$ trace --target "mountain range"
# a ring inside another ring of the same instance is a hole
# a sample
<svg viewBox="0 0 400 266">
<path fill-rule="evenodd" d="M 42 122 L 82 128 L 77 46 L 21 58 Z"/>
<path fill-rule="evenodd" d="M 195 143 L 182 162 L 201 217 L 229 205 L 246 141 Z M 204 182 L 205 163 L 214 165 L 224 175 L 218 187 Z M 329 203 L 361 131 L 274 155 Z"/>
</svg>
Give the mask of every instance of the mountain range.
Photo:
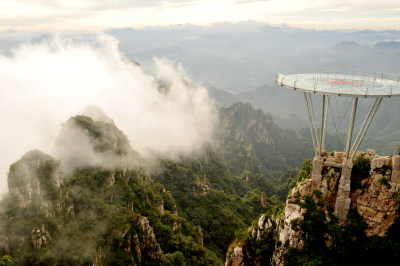
<svg viewBox="0 0 400 266">
<path fill-rule="evenodd" d="M 11 255 L 15 263 L 20 265 L 45 264 L 90 264 L 107 265 L 114 264 L 155 265 L 162 264 L 221 265 L 230 242 L 234 240 L 235 231 L 249 224 L 262 212 L 271 210 L 285 199 L 288 190 L 287 185 L 295 176 L 296 170 L 287 171 L 308 154 L 293 154 L 296 160 L 289 160 L 284 157 L 288 154 L 287 145 L 300 145 L 298 153 L 305 148 L 303 141 L 279 128 L 270 117 L 255 109 L 249 104 L 237 103 L 228 108 L 220 108 L 220 126 L 218 132 L 219 145 L 216 149 L 206 143 L 201 153 L 183 157 L 176 161 L 161 157 L 148 162 L 133 149 L 124 133 L 119 130 L 112 120 L 103 115 L 91 117 L 82 115 L 71 117 L 63 126 L 56 142 L 57 158 L 37 150 L 29 151 L 10 167 L 8 178 L 9 193 L 4 196 L 1 202 L 0 229 L 0 247 L 2 252 Z"/>
</svg>

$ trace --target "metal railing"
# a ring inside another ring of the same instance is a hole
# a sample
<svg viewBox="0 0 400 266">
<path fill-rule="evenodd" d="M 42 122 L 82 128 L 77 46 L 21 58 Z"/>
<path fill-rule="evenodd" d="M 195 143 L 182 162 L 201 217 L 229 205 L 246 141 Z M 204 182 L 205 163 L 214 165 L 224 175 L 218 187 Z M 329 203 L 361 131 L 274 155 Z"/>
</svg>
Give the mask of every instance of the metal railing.
<svg viewBox="0 0 400 266">
<path fill-rule="evenodd" d="M 278 73 L 276 82 L 281 85 L 295 89 L 310 91 L 311 90 L 316 93 L 329 93 L 341 95 L 347 95 L 369 97 L 383 97 L 400 96 L 400 75 L 397 74 L 359 70 L 344 69 L 338 70 L 323 70 L 316 68 L 291 68 Z M 307 82 L 303 82 L 306 77 Z M 331 91 L 327 90 L 331 87 Z M 287 79 L 285 83 L 285 78 Z"/>
<path fill-rule="evenodd" d="M 331 76 L 331 77 L 335 75 L 342 74 L 349 77 L 356 76 L 372 77 L 378 80 L 387 80 L 396 81 L 400 85 L 400 74 L 391 73 L 379 72 L 364 70 L 359 70 L 343 68 L 339 69 L 305 68 L 287 68 L 289 69 L 284 69 L 281 73 L 285 75 L 292 74 L 305 74 L 316 73 L 323 74 Z"/>
</svg>

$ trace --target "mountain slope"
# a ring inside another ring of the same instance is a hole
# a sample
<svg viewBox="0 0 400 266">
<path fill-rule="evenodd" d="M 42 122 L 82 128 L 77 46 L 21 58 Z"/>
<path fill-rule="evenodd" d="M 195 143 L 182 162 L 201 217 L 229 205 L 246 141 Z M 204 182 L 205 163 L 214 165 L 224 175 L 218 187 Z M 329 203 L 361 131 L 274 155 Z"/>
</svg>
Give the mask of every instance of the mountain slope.
<svg viewBox="0 0 400 266">
<path fill-rule="evenodd" d="M 265 115 L 261 110 L 255 110 L 249 103 L 245 104 L 238 102 L 227 108 L 221 108 L 220 113 L 220 124 L 219 135 L 223 157 L 232 173 L 238 175 L 241 168 L 255 172 L 259 172 L 267 174 L 273 171 L 280 171 L 289 169 L 300 165 L 303 159 L 310 156 L 312 151 L 308 141 L 291 130 L 283 130 L 276 125 L 270 116 Z"/>
<path fill-rule="evenodd" d="M 132 148 L 127 138 L 108 117 L 91 114 L 93 117 L 81 115 L 70 118 L 62 127 L 55 145 L 57 158 L 38 151 L 29 152 L 11 166 L 8 177 L 10 191 L 0 203 L 0 249 L 2 253 L 11 255 L 17 264 L 96 264 L 100 265 L 119 264 L 160 264 L 221 265 L 230 242 L 234 239 L 236 231 L 252 222 L 260 213 L 271 210 L 280 203 L 287 192 L 286 184 L 296 171 L 288 173 L 279 179 L 271 176 L 261 160 L 257 156 L 258 148 L 254 149 L 250 158 L 235 155 L 234 161 L 229 159 L 209 145 L 205 145 L 201 152 L 172 161 L 164 158 L 147 161 Z M 267 116 L 248 105 L 237 104 L 224 130 L 223 140 L 230 143 L 230 149 L 241 149 L 250 143 L 258 145 L 271 137 L 270 151 L 260 146 L 261 151 L 275 153 L 276 144 L 283 133 Z M 246 126 L 246 119 L 253 120 L 252 125 Z M 275 176 L 287 168 L 276 169 Z M 238 133 L 240 137 L 237 141 L 231 137 Z M 254 130 L 259 127 L 267 127 L 260 131 Z M 239 160 L 239 166 L 234 166 L 235 160 Z M 254 165 L 247 164 L 253 160 Z"/>
<path fill-rule="evenodd" d="M 19 161 L 11 165 L 8 180 L 10 191 L 1 202 L 1 212 L 0 243 L 2 252 L 10 254 L 18 265 L 47 264 L 95 264 L 99 265 L 124 264 L 144 265 L 155 264 L 220 264 L 220 261 L 213 252 L 203 247 L 201 228 L 177 215 L 175 202 L 171 195 L 161 184 L 153 182 L 147 173 L 126 163 L 129 155 L 128 150 L 132 151 L 126 138 L 113 124 L 95 121 L 89 117 L 79 116 L 70 119 L 64 126 L 58 142 L 58 147 L 63 146 L 63 152 L 76 138 L 76 134 L 83 136 L 93 144 L 90 155 L 98 155 L 97 163 L 113 154 L 114 161 L 106 165 L 84 165 L 80 163 L 72 170 L 72 160 L 68 161 L 69 172 L 64 175 L 61 162 L 39 151 L 32 151 L 23 156 Z M 75 133 L 68 135 L 72 125 Z M 68 155 L 72 156 L 76 150 L 72 149 Z M 182 250 L 186 251 L 184 256 Z"/>
<path fill-rule="evenodd" d="M 399 258 L 400 244 L 400 217 L 399 213 L 400 173 L 400 156 L 378 156 L 371 150 L 367 153 L 360 153 L 354 164 L 351 178 L 350 195 L 350 209 L 346 219 L 339 220 L 334 211 L 335 202 L 338 197 L 338 185 L 342 169 L 328 166 L 323 168 L 321 182 L 317 184 L 310 178 L 312 166 L 311 160 L 305 161 L 297 179 L 290 187 L 294 187 L 289 194 L 285 205 L 273 212 L 266 213 L 261 216 L 256 224 L 239 234 L 228 250 L 226 265 L 238 265 L 242 263 L 253 265 L 269 264 L 274 265 L 303 265 L 307 264 L 326 265 L 388 265 L 397 264 Z M 341 163 L 344 154 L 337 151 L 333 154 L 327 154 L 324 159 L 330 162 Z"/>
</svg>

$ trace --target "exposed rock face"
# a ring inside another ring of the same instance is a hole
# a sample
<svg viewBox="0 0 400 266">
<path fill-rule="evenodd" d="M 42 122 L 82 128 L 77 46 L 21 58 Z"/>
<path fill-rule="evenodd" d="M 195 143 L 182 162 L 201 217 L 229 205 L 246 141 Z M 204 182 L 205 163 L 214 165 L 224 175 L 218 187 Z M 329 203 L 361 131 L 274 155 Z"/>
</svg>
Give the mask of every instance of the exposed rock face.
<svg viewBox="0 0 400 266">
<path fill-rule="evenodd" d="M 299 204 L 305 196 L 309 196 L 318 202 L 318 197 L 313 193 L 317 190 L 321 192 L 321 198 L 327 205 L 334 206 L 339 219 L 344 210 L 346 216 L 349 209 L 356 209 L 369 225 L 366 231 L 367 236 L 377 235 L 384 236 L 387 232 L 389 228 L 400 215 L 397 211 L 399 209 L 400 189 L 400 185 L 396 181 L 397 176 L 392 174 L 397 168 L 390 169 L 394 166 L 397 167 L 397 156 L 378 156 L 371 150 L 367 153 L 360 153 L 360 156 L 372 159 L 370 175 L 363 179 L 360 187 L 351 192 L 350 178 L 352 165 L 344 163 L 341 170 L 337 168 L 324 166 L 321 182 L 319 184 L 314 182 L 310 178 L 299 184 L 291 190 L 291 196 L 287 198 L 286 206 L 282 221 L 283 228 L 277 228 L 279 239 L 282 243 L 287 243 L 287 246 L 284 245 L 275 250 L 272 262 L 277 265 L 283 264 L 283 255 L 289 247 L 301 249 L 303 244 L 300 236 L 302 232 L 293 230 L 290 225 L 293 219 L 303 219 L 306 210 L 301 208 Z M 344 155 L 335 152 L 335 155 L 325 158 L 325 162 L 338 164 Z"/>
<path fill-rule="evenodd" d="M 201 246 L 205 245 L 203 243 L 203 233 L 201 227 L 199 227 L 198 232 L 198 241 L 197 241 Z"/>
<path fill-rule="evenodd" d="M 237 246 L 233 248 L 233 253 L 226 261 L 225 266 L 235 266 L 244 265 L 244 261 L 243 248 L 242 246 Z"/>
<path fill-rule="evenodd" d="M 8 184 L 11 197 L 17 202 L 20 207 L 27 208 L 32 204 L 38 204 L 47 207 L 47 205 L 53 203 L 57 206 L 57 201 L 52 202 L 50 199 L 59 198 L 60 191 L 60 187 L 62 183 L 62 173 L 60 163 L 50 156 L 38 150 L 34 150 L 27 153 L 17 162 L 11 165 L 8 177 Z"/>
<path fill-rule="evenodd" d="M 355 190 L 351 195 L 352 208 L 356 208 L 358 211 L 364 218 L 368 224 L 366 232 L 368 236 L 377 235 L 384 236 L 397 217 L 399 217 L 398 211 L 400 195 L 400 184 L 396 182 L 392 182 L 393 174 L 389 169 L 383 173 L 378 167 L 371 171 L 370 177 L 362 181 L 361 188 Z M 387 163 L 391 162 L 390 158 L 385 157 L 377 159 L 383 160 Z M 373 164 L 373 168 L 382 164 Z"/>
<path fill-rule="evenodd" d="M 30 212 L 34 209 L 33 213 L 39 217 L 44 217 L 40 220 L 44 221 L 55 216 L 65 210 L 65 214 L 70 215 L 73 209 L 72 203 L 71 203 L 67 192 L 63 191 L 62 187 L 63 183 L 61 166 L 59 162 L 52 157 L 38 150 L 33 150 L 22 156 L 20 160 L 10 166 L 8 177 L 9 195 L 4 195 L 15 203 L 16 208 L 21 208 L 20 212 Z M 24 236 L 18 233 L 14 232 L 3 231 L 0 237 L 0 247 L 4 247 L 8 250 L 11 242 L 21 248 L 27 241 L 25 240 L 30 238 L 30 244 L 36 249 L 40 249 L 48 243 L 51 239 L 51 235 L 49 231 L 45 229 L 44 224 L 40 223 L 35 226 L 26 228 L 29 233 Z M 9 227 L 20 225 L 21 220 L 15 219 L 10 219 Z"/>
<path fill-rule="evenodd" d="M 262 255 L 259 254 L 255 255 L 253 250 L 248 246 L 241 242 L 235 242 L 231 244 L 232 253 L 227 257 L 226 261 L 225 266 L 249 265 L 263 265 L 262 259 Z M 265 237 L 274 232 L 275 226 L 274 222 L 265 215 L 261 215 L 255 228 L 248 228 L 251 232 L 251 237 L 255 243 L 259 243 L 263 241 Z"/>
<path fill-rule="evenodd" d="M 386 156 L 379 156 L 371 149 L 366 153 L 360 152 L 356 154 L 371 161 L 369 174 L 362 176 L 361 184 L 350 183 L 352 164 L 343 162 L 344 153 L 327 154 L 323 159 L 317 162 L 317 168 L 322 163 L 321 178 L 315 179 L 316 172 L 312 171 L 309 178 L 297 183 L 288 196 L 283 214 L 274 222 L 270 221 L 265 215 L 261 216 L 256 228 L 251 229 L 251 237 L 258 242 L 271 232 L 279 239 L 279 244 L 275 244 L 275 249 L 269 264 L 274 265 L 284 265 L 284 255 L 289 248 L 301 249 L 304 247 L 303 232 L 292 224 L 301 224 L 307 211 L 300 203 L 304 201 L 306 196 L 311 197 L 316 203 L 323 202 L 319 207 L 327 214 L 327 206 L 336 208 L 338 219 L 344 213 L 345 218 L 349 209 L 358 212 L 367 224 L 366 236 L 385 236 L 389 229 L 400 216 L 399 212 L 400 196 L 400 186 L 398 174 L 400 170 L 400 156 L 396 155 L 392 157 Z M 252 241 L 246 243 L 233 243 L 232 253 L 227 257 L 226 265 L 244 265 L 249 264 L 258 266 L 259 257 L 254 253 L 249 252 Z M 339 220 L 343 226 L 345 219 Z"/>
<path fill-rule="evenodd" d="M 162 252 L 159 243 L 156 242 L 155 236 L 153 230 L 153 229 L 150 225 L 148 219 L 145 217 L 143 217 L 139 219 L 139 224 L 143 233 L 142 240 L 140 243 L 140 247 L 141 251 L 146 250 L 148 255 L 154 260 L 158 259 L 157 260 L 161 258 Z"/>
<path fill-rule="evenodd" d="M 263 208 L 266 208 L 267 207 L 266 203 L 266 199 L 263 191 L 260 198 L 260 203 Z"/>
<path fill-rule="evenodd" d="M 14 198 L 21 208 L 27 208 L 30 206 L 35 195 L 41 195 L 40 190 L 40 183 L 37 179 L 33 179 L 29 181 L 28 182 L 25 186 L 17 187 L 10 189 L 10 193 L 12 196 Z"/>
<path fill-rule="evenodd" d="M 46 231 L 44 226 L 43 224 L 41 228 L 36 227 L 32 229 L 31 234 L 31 238 L 32 244 L 35 249 L 39 249 L 42 248 L 43 245 L 46 245 L 51 238 L 49 232 Z"/>
<path fill-rule="evenodd" d="M 394 183 L 400 183 L 400 155 L 394 155 L 392 158 L 392 172 L 391 181 Z"/>
</svg>

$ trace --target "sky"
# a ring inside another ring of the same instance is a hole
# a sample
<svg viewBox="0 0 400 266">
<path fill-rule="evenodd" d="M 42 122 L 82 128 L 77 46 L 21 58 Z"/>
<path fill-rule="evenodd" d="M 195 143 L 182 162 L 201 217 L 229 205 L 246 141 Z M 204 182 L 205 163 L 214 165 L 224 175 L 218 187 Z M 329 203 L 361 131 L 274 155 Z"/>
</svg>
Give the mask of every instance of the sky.
<svg viewBox="0 0 400 266">
<path fill-rule="evenodd" d="M 312 29 L 365 29 L 380 30 L 389 29 L 400 30 L 400 2 L 396 0 L 300 0 L 193 0 L 186 1 L 181 0 L 39 0 L 0 0 L 0 31 L 9 30 L 43 30 L 48 31 L 67 30 L 80 31 L 130 27 L 138 28 L 151 26 L 185 24 L 196 24 L 204 26 L 219 22 L 235 22 L 251 20 L 277 25 L 286 24 L 293 27 Z"/>
</svg>

